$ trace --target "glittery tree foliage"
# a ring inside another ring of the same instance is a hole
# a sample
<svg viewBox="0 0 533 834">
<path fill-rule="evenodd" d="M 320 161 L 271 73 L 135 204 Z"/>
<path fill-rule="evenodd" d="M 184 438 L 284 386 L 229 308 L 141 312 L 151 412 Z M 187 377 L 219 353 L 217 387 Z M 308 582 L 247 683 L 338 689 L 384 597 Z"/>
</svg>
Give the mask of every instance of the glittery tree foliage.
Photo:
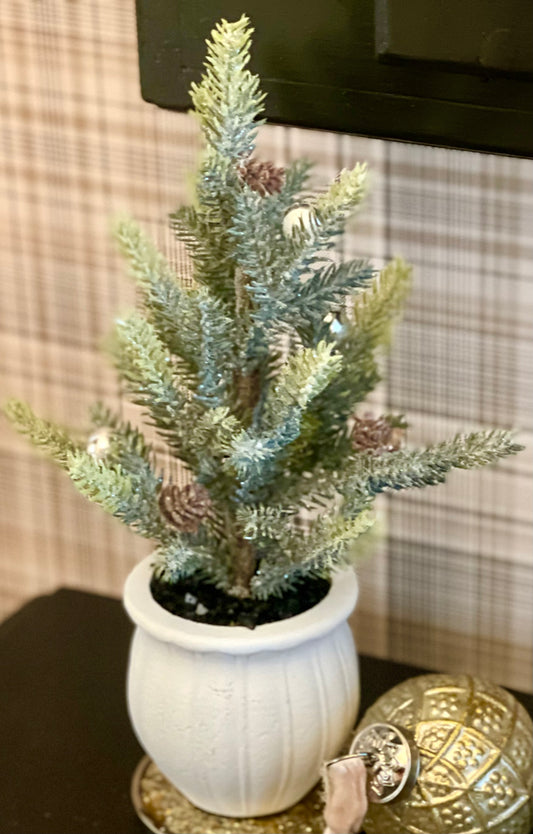
<svg viewBox="0 0 533 834">
<path fill-rule="evenodd" d="M 314 575 L 327 576 L 336 566 L 350 559 L 351 544 L 373 524 L 372 505 L 378 493 L 440 483 L 450 469 L 479 467 L 520 449 L 507 431 L 479 431 L 423 449 L 400 448 L 404 425 L 401 418 L 365 415 L 363 401 L 380 380 L 379 355 L 386 345 L 410 287 L 410 267 L 397 258 L 379 272 L 365 259 L 338 264 L 333 249 L 366 192 L 366 165 L 342 171 L 328 189 L 313 198 L 304 195 L 310 165 L 298 160 L 285 169 L 252 156 L 263 103 L 258 78 L 248 70 L 252 31 L 245 15 L 235 23 L 222 22 L 213 30 L 202 80 L 190 90 L 205 146 L 197 177 L 195 206 L 180 207 L 170 218 L 171 226 L 191 257 L 194 281 L 187 286 L 134 220 L 120 221 L 115 234 L 138 288 L 143 310 L 116 322 L 112 358 L 126 388 L 178 460 L 189 470 L 192 483 L 187 489 L 163 483 L 155 455 L 138 428 L 126 424 L 101 405 L 93 409 L 93 430 L 107 432 L 104 445 L 81 443 L 19 401 L 10 401 L 5 409 L 15 426 L 66 470 L 81 493 L 155 543 L 155 569 L 170 582 L 197 573 L 233 595 L 266 598 Z M 312 510 L 308 528 L 301 526 L 302 512 Z"/>
</svg>

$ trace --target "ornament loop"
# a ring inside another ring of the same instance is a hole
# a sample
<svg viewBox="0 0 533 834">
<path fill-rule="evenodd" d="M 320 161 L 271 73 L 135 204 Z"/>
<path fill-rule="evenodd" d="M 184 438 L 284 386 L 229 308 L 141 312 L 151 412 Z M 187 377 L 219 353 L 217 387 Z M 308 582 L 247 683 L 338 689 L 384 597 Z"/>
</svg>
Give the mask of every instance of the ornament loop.
<svg viewBox="0 0 533 834">
<path fill-rule="evenodd" d="M 365 766 L 369 767 L 375 762 L 376 758 L 372 753 L 364 751 L 355 753 L 341 756 L 333 759 L 326 762 L 326 767 L 329 767 L 339 762 L 345 761 L 351 759 L 357 758 L 362 760 Z"/>
</svg>

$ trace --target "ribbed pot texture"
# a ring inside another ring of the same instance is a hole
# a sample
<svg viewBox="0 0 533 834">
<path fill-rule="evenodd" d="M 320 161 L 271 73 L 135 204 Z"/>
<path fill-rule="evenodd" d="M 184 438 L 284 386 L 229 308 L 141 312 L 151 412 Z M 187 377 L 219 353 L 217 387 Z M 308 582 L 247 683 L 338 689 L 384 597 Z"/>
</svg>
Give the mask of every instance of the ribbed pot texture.
<svg viewBox="0 0 533 834">
<path fill-rule="evenodd" d="M 357 580 L 352 570 L 335 574 L 329 593 L 318 605 L 290 619 L 254 628 L 203 625 L 172 615 L 155 602 L 150 594 L 151 560 L 149 556 L 132 571 L 125 585 L 124 605 L 137 627 L 132 641 L 128 677 L 128 703 L 131 721 L 139 741 L 166 777 L 197 807 L 222 816 L 249 817 L 278 813 L 300 800 L 319 779 L 322 762 L 335 756 L 353 727 L 359 703 L 359 673 L 354 641 L 347 620 L 357 600 Z"/>
</svg>

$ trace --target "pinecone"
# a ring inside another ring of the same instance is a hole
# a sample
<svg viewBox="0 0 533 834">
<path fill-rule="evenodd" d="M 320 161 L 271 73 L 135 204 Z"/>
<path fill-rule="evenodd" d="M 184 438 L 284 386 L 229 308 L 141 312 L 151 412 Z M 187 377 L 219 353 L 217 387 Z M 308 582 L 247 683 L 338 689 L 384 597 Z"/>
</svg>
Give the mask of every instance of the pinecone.
<svg viewBox="0 0 533 834">
<path fill-rule="evenodd" d="M 374 418 L 368 414 L 363 417 L 355 417 L 351 437 L 352 446 L 355 451 L 370 451 L 377 454 L 399 450 L 402 446 L 405 430 L 399 425 L 394 425 L 385 417 Z"/>
<path fill-rule="evenodd" d="M 241 164 L 239 170 L 239 174 L 241 181 L 246 183 L 249 187 L 263 196 L 270 195 L 281 191 L 285 177 L 285 170 L 281 167 L 277 167 L 270 161 L 261 161 L 251 158 Z"/>
<path fill-rule="evenodd" d="M 186 533 L 197 533 L 200 524 L 212 515 L 212 503 L 207 489 L 199 483 L 191 483 L 182 488 L 175 484 L 168 484 L 162 487 L 159 496 L 159 508 L 166 522 L 181 532 Z"/>
</svg>

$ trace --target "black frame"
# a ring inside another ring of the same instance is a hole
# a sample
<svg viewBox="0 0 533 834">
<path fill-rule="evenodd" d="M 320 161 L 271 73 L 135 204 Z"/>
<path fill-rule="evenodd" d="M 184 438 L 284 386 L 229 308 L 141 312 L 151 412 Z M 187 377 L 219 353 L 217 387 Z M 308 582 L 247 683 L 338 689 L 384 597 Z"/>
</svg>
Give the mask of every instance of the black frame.
<svg viewBox="0 0 533 834">
<path fill-rule="evenodd" d="M 306 4 L 257 0 L 246 0 L 245 9 L 255 28 L 252 69 L 260 74 L 267 96 L 266 115 L 270 122 L 442 146 L 533 157 L 533 83 L 531 74 L 468 63 L 432 61 L 423 58 L 428 45 L 412 42 L 413 60 L 405 60 L 406 55 L 394 56 L 394 45 L 383 47 L 383 9 L 401 0 L 377 0 L 382 9 L 376 12 L 374 0 L 308 0 Z M 219 18 L 236 19 L 242 14 L 243 4 L 234 0 L 136 0 L 141 88 L 143 99 L 166 109 L 187 110 L 190 106 L 189 90 L 191 81 L 200 78 L 205 51 L 205 39 Z M 519 66 L 529 65 L 526 57 Z M 423 0 L 431 10 L 430 0 Z"/>
</svg>

